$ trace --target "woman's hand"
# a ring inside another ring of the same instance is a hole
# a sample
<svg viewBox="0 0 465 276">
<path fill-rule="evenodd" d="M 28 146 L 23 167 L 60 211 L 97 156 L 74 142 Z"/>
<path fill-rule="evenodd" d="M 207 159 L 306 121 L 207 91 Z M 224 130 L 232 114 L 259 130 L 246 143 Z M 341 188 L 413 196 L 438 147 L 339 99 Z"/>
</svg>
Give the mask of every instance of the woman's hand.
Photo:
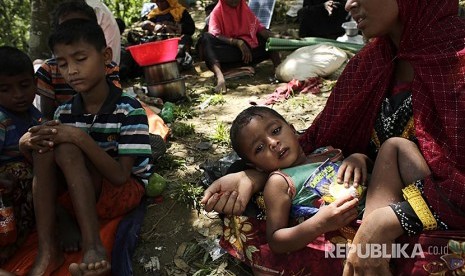
<svg viewBox="0 0 465 276">
<path fill-rule="evenodd" d="M 395 239 L 402 235 L 403 233 L 400 223 L 391 207 L 387 206 L 382 208 L 377 209 L 370 213 L 363 221 L 359 229 L 358 229 L 352 244 L 354 246 L 354 250 L 348 250 L 347 260 L 344 269 L 343 274 L 344 276 L 361 275 L 378 275 L 382 276 L 387 275 L 392 275 L 389 269 L 389 263 L 390 259 L 383 256 L 379 257 L 371 256 L 366 257 L 366 248 L 372 246 L 385 245 L 387 250 L 386 254 L 390 254 L 391 246 Z"/>
<path fill-rule="evenodd" d="M 204 196 L 201 201 L 206 211 L 215 211 L 221 213 L 233 215 L 241 215 L 245 209 L 247 204 L 254 193 L 262 189 L 266 181 L 266 174 L 264 174 L 255 170 L 248 170 L 226 175 L 213 182 L 204 192 Z"/>
<path fill-rule="evenodd" d="M 327 11 L 329 16 L 331 16 L 333 12 L 334 9 L 339 7 L 338 6 L 342 3 L 335 1 L 329 0 L 324 3 L 324 6 L 326 10 Z"/>
<path fill-rule="evenodd" d="M 359 185 L 362 185 L 366 183 L 368 176 L 367 167 L 367 163 L 371 165 L 371 161 L 365 154 L 355 153 L 344 159 L 338 171 L 337 175 L 337 179 L 338 183 L 343 183 L 346 188 L 348 188 L 352 179 L 353 181 L 353 186 L 356 187 Z"/>
<path fill-rule="evenodd" d="M 241 50 L 242 54 L 242 59 L 245 64 L 247 64 L 251 62 L 252 60 L 252 55 L 251 51 L 247 45 L 243 40 L 239 39 L 237 39 L 236 42 L 236 46 Z"/>
</svg>

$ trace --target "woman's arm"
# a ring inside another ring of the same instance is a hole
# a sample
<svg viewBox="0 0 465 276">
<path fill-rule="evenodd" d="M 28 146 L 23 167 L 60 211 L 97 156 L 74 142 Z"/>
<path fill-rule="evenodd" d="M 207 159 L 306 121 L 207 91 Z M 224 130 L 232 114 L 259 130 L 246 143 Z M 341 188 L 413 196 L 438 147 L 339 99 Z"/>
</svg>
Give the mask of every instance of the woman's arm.
<svg viewBox="0 0 465 276">
<path fill-rule="evenodd" d="M 205 205 L 204 207 L 206 211 L 215 211 L 221 213 L 232 215 L 239 215 L 243 213 L 249 201 L 253 194 L 263 189 L 268 175 L 266 173 L 260 172 L 254 169 L 249 169 L 247 170 L 229 174 L 222 177 L 212 183 L 205 191 L 201 203 Z"/>
<path fill-rule="evenodd" d="M 386 248 L 390 249 L 389 243 L 391 244 L 404 233 L 399 221 L 391 207 L 387 206 L 382 208 L 377 209 L 372 212 L 366 217 L 358 230 L 352 243 L 353 246 L 357 246 L 362 250 L 360 256 L 366 255 L 365 249 L 367 245 L 371 244 L 375 245 L 387 244 Z M 343 274 L 344 276 L 359 275 L 391 275 L 389 268 L 389 259 L 371 256 L 362 258 L 358 255 L 356 249 L 348 252 L 347 260 L 345 265 Z"/>
<path fill-rule="evenodd" d="M 192 36 L 195 32 L 195 23 L 189 12 L 186 10 L 184 10 L 183 14 L 180 21 L 181 25 L 181 34 Z"/>
</svg>

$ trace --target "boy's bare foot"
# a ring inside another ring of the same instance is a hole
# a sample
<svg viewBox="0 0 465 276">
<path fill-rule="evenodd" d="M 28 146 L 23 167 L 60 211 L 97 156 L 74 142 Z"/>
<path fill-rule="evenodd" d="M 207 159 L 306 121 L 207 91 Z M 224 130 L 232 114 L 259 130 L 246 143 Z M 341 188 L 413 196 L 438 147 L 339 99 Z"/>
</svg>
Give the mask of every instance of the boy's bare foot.
<svg viewBox="0 0 465 276">
<path fill-rule="evenodd" d="M 99 247 L 91 249 L 85 251 L 82 263 L 79 264 L 73 263 L 69 266 L 69 271 L 72 276 L 91 276 L 110 275 L 111 270 L 111 266 L 106 260 L 106 252 L 104 246 L 99 246 Z"/>
<path fill-rule="evenodd" d="M 2 269 L 0 269 L 0 276 L 15 276 L 15 274 L 9 272 Z"/>
<path fill-rule="evenodd" d="M 110 264 L 106 261 L 102 261 L 97 263 L 89 265 L 88 265 L 84 263 L 79 264 L 75 263 L 70 264 L 69 269 L 70 274 L 73 276 L 97 276 L 110 275 L 111 269 L 111 268 Z"/>
<path fill-rule="evenodd" d="M 79 227 L 75 219 L 68 212 L 64 210 L 57 211 L 58 221 L 57 225 L 58 231 L 58 235 L 61 248 L 64 252 L 76 252 L 80 250 L 81 246 L 81 235 Z"/>
<path fill-rule="evenodd" d="M 29 276 L 50 275 L 54 271 L 60 267 L 64 262 L 64 257 L 61 251 L 56 247 L 52 247 L 51 251 L 47 252 L 43 252 L 39 251 L 34 263 L 28 274 Z"/>
</svg>

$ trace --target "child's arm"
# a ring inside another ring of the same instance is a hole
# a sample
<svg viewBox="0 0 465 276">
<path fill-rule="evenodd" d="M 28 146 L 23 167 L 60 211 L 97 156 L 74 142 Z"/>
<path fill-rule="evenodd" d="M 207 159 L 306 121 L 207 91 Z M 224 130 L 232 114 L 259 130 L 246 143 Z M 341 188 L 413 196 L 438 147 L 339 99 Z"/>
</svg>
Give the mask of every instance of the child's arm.
<svg viewBox="0 0 465 276">
<path fill-rule="evenodd" d="M 356 153 L 349 156 L 343 160 L 342 164 L 339 169 L 337 175 L 337 179 L 338 183 L 343 183 L 345 187 L 349 187 L 350 180 L 354 179 L 353 180 L 353 184 L 356 188 L 359 185 L 364 185 L 367 181 L 368 175 L 368 171 L 371 171 L 373 163 L 366 155 L 360 153 Z"/>
<path fill-rule="evenodd" d="M 289 187 L 284 178 L 278 175 L 272 175 L 266 184 L 264 192 L 267 220 L 267 238 L 269 245 L 273 252 L 278 253 L 283 253 L 295 251 L 303 248 L 323 233 L 337 229 L 348 224 L 357 217 L 357 212 L 356 207 L 358 204 L 358 199 L 353 198 L 349 195 L 342 197 L 329 205 L 323 207 L 312 217 L 302 223 L 289 228 L 289 214 L 291 207 L 291 198 L 287 191 Z"/>
<path fill-rule="evenodd" d="M 76 127 L 59 124 L 59 125 L 52 127 L 56 129 L 56 135 L 53 141 L 56 146 L 62 143 L 71 143 L 79 147 L 89 160 L 96 168 L 100 172 L 101 176 L 109 181 L 113 184 L 118 186 L 126 183 L 131 173 L 135 158 L 130 156 L 120 156 L 117 160 L 109 155 L 94 141 L 92 137 L 82 130 Z"/>
</svg>

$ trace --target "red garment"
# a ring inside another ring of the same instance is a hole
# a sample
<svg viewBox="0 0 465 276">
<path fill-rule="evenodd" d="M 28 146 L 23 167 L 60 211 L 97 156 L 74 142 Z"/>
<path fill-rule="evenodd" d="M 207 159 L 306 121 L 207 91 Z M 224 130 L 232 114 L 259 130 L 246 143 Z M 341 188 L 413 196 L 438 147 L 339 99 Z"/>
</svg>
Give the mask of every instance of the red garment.
<svg viewBox="0 0 465 276">
<path fill-rule="evenodd" d="M 432 171 L 432 176 L 425 181 L 424 196 L 433 209 L 451 229 L 465 229 L 465 216 L 456 209 L 465 210 L 465 63 L 465 22 L 457 17 L 458 4 L 456 0 L 397 0 L 401 20 L 405 28 L 397 52 L 388 38 L 379 38 L 369 44 L 350 61 L 329 98 L 324 109 L 302 138 L 301 142 L 307 154 L 317 147 L 329 144 L 342 150 L 347 155 L 356 152 L 366 152 L 376 116 L 393 80 L 394 58 L 406 60 L 412 65 L 415 73 L 412 85 L 412 95 L 415 131 L 421 151 Z"/>
<path fill-rule="evenodd" d="M 257 33 L 264 29 L 264 27 L 248 6 L 245 0 L 241 0 L 237 7 L 234 8 L 227 5 L 225 0 L 219 0 L 219 1 L 213 10 L 210 15 L 208 32 L 215 36 L 223 35 L 224 36 L 244 40 L 252 49 L 257 47 L 259 44 L 257 36 Z"/>
</svg>

